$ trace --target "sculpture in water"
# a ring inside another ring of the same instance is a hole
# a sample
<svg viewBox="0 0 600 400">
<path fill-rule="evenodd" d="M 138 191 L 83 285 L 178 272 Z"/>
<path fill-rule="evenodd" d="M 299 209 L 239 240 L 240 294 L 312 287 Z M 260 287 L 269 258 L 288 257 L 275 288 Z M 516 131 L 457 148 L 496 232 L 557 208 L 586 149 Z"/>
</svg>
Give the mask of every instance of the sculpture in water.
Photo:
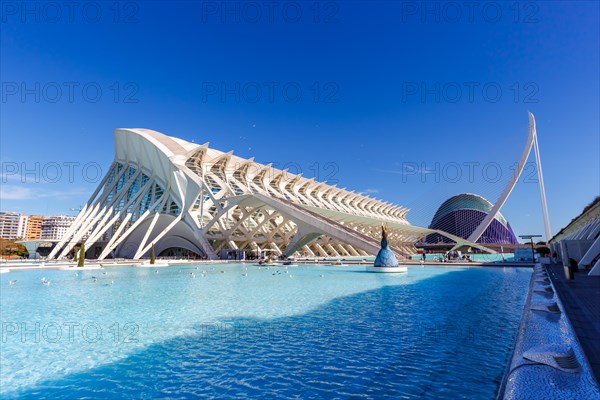
<svg viewBox="0 0 600 400">
<path fill-rule="evenodd" d="M 374 265 L 376 267 L 398 267 L 398 262 L 394 253 L 389 249 L 387 237 L 387 227 L 382 224 L 382 233 L 381 248 L 375 260 Z"/>
</svg>

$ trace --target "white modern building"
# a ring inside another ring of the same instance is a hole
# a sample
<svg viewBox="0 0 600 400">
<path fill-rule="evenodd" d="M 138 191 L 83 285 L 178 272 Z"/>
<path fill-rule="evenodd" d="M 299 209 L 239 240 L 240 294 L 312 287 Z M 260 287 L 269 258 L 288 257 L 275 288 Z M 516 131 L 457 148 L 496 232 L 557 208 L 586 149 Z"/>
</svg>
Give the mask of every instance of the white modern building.
<svg viewBox="0 0 600 400">
<path fill-rule="evenodd" d="M 550 249 L 554 252 L 561 258 L 563 265 L 569 265 L 571 258 L 577 262 L 579 268 L 585 269 L 591 268 L 589 275 L 600 275 L 600 195 L 594 201 L 583 210 L 581 214 L 572 220 L 567 226 L 562 229 L 549 241 Z"/>
<path fill-rule="evenodd" d="M 42 221 L 41 228 L 41 239 L 58 240 L 62 239 L 76 218 L 74 216 L 60 215 L 58 216 L 45 216 Z"/>
<path fill-rule="evenodd" d="M 27 222 L 28 219 L 26 215 L 13 212 L 0 212 L 0 237 L 10 240 L 20 239 L 25 237 Z"/>
<path fill-rule="evenodd" d="M 380 247 L 380 224 L 388 224 L 390 246 L 400 258 L 415 253 L 414 243 L 429 233 L 441 233 L 461 245 L 469 245 L 490 251 L 484 247 L 440 231 L 410 225 L 406 218 L 406 208 L 262 164 L 211 148 L 207 144 L 199 145 L 146 129 L 115 129 L 115 158 L 106 175 L 49 257 L 59 259 L 67 257 L 81 242 L 85 242 L 88 258 L 102 259 L 113 257 L 140 259 L 147 256 L 153 243 L 157 255 L 187 254 L 216 259 L 224 254 L 245 253 L 319 257 L 336 256 L 364 256 L 377 254 Z"/>
<path fill-rule="evenodd" d="M 27 229 L 29 222 L 29 217 L 25 214 L 19 214 L 19 219 L 16 238 L 25 238 L 27 234 Z"/>
</svg>

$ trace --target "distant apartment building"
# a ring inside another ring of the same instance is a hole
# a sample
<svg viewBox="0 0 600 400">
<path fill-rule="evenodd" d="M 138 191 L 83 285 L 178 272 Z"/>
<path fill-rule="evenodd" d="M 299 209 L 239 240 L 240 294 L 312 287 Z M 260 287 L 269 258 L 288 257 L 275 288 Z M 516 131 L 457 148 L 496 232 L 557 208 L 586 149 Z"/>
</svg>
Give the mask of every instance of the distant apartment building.
<svg viewBox="0 0 600 400">
<path fill-rule="evenodd" d="M 14 212 L 0 212 L 0 237 L 5 239 L 12 240 L 23 238 L 25 234 L 27 222 L 27 216 Z"/>
<path fill-rule="evenodd" d="M 25 233 L 24 238 L 26 240 L 33 240 L 41 238 L 42 222 L 45 217 L 37 215 L 33 215 L 28 217 L 27 216 L 27 221 Z"/>
<path fill-rule="evenodd" d="M 19 216 L 19 222 L 18 229 L 17 238 L 24 238 L 26 235 L 29 218 L 26 214 L 22 214 L 20 215 Z"/>
<path fill-rule="evenodd" d="M 76 217 L 63 215 L 55 216 L 28 215 L 15 212 L 0 212 L 0 237 L 10 240 L 32 240 L 41 239 L 60 240 L 66 233 L 68 229 Z"/>
<path fill-rule="evenodd" d="M 66 234 L 68 229 L 74 221 L 76 217 L 72 216 L 61 215 L 59 216 L 51 216 L 43 217 L 43 221 L 41 223 L 41 239 L 60 240 Z"/>
</svg>

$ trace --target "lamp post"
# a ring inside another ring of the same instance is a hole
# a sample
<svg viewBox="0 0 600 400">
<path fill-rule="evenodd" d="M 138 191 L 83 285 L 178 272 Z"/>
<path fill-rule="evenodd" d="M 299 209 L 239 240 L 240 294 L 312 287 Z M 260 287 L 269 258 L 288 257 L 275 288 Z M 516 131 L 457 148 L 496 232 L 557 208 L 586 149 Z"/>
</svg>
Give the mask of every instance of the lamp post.
<svg viewBox="0 0 600 400">
<path fill-rule="evenodd" d="M 534 245 L 533 238 L 542 237 L 542 235 L 520 235 L 519 237 L 523 239 L 529 239 L 530 241 L 532 253 L 532 261 L 535 261 L 534 250 Z"/>
<path fill-rule="evenodd" d="M 73 213 L 77 212 L 78 214 L 81 210 L 82 212 L 82 207 L 80 206 L 77 208 L 70 208 L 70 211 Z"/>
</svg>

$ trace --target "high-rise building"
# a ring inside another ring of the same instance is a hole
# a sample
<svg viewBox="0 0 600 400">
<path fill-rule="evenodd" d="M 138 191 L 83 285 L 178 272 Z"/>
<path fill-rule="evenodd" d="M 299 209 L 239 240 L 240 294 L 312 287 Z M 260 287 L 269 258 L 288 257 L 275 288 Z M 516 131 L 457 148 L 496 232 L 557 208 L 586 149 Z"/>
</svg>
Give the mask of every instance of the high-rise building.
<svg viewBox="0 0 600 400">
<path fill-rule="evenodd" d="M 60 215 L 58 216 L 51 216 L 43 217 L 43 221 L 41 221 L 41 239 L 61 240 L 66 233 L 68 229 L 76 218 L 73 216 Z"/>
<path fill-rule="evenodd" d="M 25 214 L 21 214 L 19 217 L 18 231 L 17 236 L 19 238 L 25 238 L 29 217 Z"/>
<path fill-rule="evenodd" d="M 24 230 L 23 226 L 26 225 L 27 217 L 23 218 L 19 213 L 13 212 L 0 212 L 0 237 L 10 240 L 21 238 L 24 236 Z"/>
<path fill-rule="evenodd" d="M 27 240 L 33 240 L 41 238 L 41 232 L 43 216 L 36 215 L 32 215 L 27 218 L 26 229 L 25 234 L 21 237 L 23 237 Z"/>
</svg>

